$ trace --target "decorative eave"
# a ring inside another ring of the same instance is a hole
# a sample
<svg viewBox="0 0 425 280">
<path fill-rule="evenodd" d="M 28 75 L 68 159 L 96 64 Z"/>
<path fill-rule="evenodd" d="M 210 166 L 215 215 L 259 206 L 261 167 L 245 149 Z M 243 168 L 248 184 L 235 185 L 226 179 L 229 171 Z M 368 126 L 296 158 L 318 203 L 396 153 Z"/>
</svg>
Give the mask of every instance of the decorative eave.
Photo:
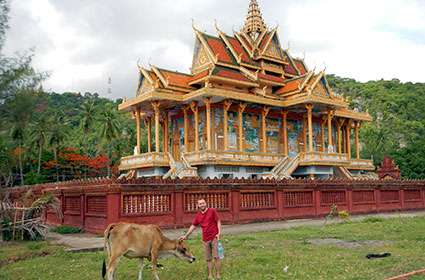
<svg viewBox="0 0 425 280">
<path fill-rule="evenodd" d="M 158 68 L 152 65 L 151 64 L 151 68 L 152 70 L 155 74 L 160 80 L 165 87 L 168 87 L 169 83 L 167 79 L 165 79 L 165 78 L 162 74 Z"/>
<path fill-rule="evenodd" d="M 251 58 L 254 58 L 254 48 L 252 45 L 252 51 L 246 43 L 246 41 L 250 43 L 251 38 L 245 34 L 243 33 L 234 33 L 235 37 L 238 39 L 241 44 L 245 49 Z M 244 41 L 241 37 L 244 37 L 245 39 Z"/>
<path fill-rule="evenodd" d="M 150 75 L 146 69 L 140 66 L 139 67 L 138 65 L 139 71 L 149 82 L 149 84 L 150 82 L 153 86 L 155 83 Z"/>
<path fill-rule="evenodd" d="M 273 39 L 273 38 L 276 33 L 278 27 L 275 27 L 270 33 L 269 38 L 268 38 L 266 43 L 261 51 L 260 55 L 258 56 L 263 56 L 265 53 L 270 43 Z"/>
<path fill-rule="evenodd" d="M 373 120 L 369 113 L 365 112 L 357 112 L 353 110 L 351 110 L 347 108 L 341 108 L 343 109 L 339 109 L 335 110 L 334 116 L 357 120 L 361 121 L 365 121 L 369 122 L 373 121 Z"/>
<path fill-rule="evenodd" d="M 203 36 L 203 34 L 201 31 L 197 30 L 195 26 L 194 25 L 192 26 L 195 33 L 195 34 L 201 43 L 205 48 L 207 50 L 207 54 L 208 54 L 211 61 L 213 61 L 213 63 L 217 63 L 218 61 L 217 55 L 216 57 L 211 49 Z"/>
<path fill-rule="evenodd" d="M 219 38 L 221 38 L 225 44 L 229 49 L 232 54 L 236 60 L 238 64 L 240 64 L 242 60 L 240 55 L 238 55 L 236 51 L 234 49 L 231 43 L 228 41 L 227 36 L 226 34 L 219 29 L 217 23 L 215 23 L 215 27 L 217 32 L 219 36 Z"/>
</svg>

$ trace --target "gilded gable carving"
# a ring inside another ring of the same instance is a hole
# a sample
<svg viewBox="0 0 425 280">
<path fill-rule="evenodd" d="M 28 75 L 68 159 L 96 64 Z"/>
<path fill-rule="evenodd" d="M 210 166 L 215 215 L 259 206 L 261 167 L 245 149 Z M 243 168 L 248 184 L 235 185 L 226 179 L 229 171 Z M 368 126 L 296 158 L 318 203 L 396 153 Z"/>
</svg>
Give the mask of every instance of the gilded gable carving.
<svg viewBox="0 0 425 280">
<path fill-rule="evenodd" d="M 206 50 L 199 41 L 200 40 L 197 40 L 195 45 L 195 49 L 192 67 L 192 69 L 196 69 L 201 67 L 209 63 L 210 61 Z"/>
</svg>

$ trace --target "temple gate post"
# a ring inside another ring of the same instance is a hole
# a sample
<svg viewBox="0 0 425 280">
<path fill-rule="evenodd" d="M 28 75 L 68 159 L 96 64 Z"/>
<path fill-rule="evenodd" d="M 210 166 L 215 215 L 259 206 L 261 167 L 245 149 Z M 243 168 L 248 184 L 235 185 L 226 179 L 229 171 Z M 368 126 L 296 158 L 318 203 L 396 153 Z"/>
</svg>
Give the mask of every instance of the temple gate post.
<svg viewBox="0 0 425 280">
<path fill-rule="evenodd" d="M 313 152 L 313 135 L 312 118 L 312 113 L 313 105 L 311 104 L 306 104 L 307 113 L 308 131 L 308 143 L 309 145 L 308 150 L 309 152 Z"/>
<path fill-rule="evenodd" d="M 243 113 L 247 105 L 244 103 L 240 103 L 238 109 L 238 121 L 239 125 L 238 126 L 239 144 L 239 151 L 242 152 L 244 151 L 243 140 Z"/>
<path fill-rule="evenodd" d="M 328 150 L 333 150 L 333 146 L 332 131 L 332 120 L 333 114 L 331 110 L 328 110 L 327 115 L 328 134 Z"/>
<path fill-rule="evenodd" d="M 224 150 L 225 152 L 228 148 L 228 110 L 229 110 L 232 103 L 230 100 L 225 100 L 223 104 L 223 134 Z"/>
<path fill-rule="evenodd" d="M 266 120 L 267 116 L 270 110 L 271 109 L 265 106 L 264 106 L 262 111 L 261 114 L 261 141 L 262 139 L 261 151 L 264 153 L 268 152 L 267 151 L 267 144 L 266 125 L 267 125 Z"/>
<path fill-rule="evenodd" d="M 346 127 L 346 140 L 347 154 L 349 161 L 351 158 L 351 131 L 352 121 L 350 120 L 348 120 Z"/>
<path fill-rule="evenodd" d="M 360 123 L 358 120 L 355 124 L 355 137 L 356 153 L 356 158 L 359 159 L 360 159 L 360 154 L 359 137 L 359 133 Z"/>
<path fill-rule="evenodd" d="M 194 115 L 194 128 L 195 136 L 194 134 L 195 140 L 195 151 L 198 152 L 199 152 L 199 130 L 198 125 L 199 127 L 199 121 L 198 106 L 197 102 L 193 101 L 190 105 L 190 107 Z"/>
<path fill-rule="evenodd" d="M 288 112 L 286 111 L 282 111 L 282 116 L 283 134 L 283 154 L 286 156 L 288 156 L 288 146 L 287 129 L 287 116 Z"/>
<path fill-rule="evenodd" d="M 137 142 L 136 153 L 138 156 L 141 152 L 141 123 L 140 108 L 137 108 L 135 112 L 136 124 L 137 138 Z"/>
<path fill-rule="evenodd" d="M 188 107 L 184 107 L 183 109 L 184 121 L 184 150 L 186 153 L 189 152 L 189 148 L 188 133 L 188 112 L 187 112 L 189 108 Z"/>
<path fill-rule="evenodd" d="M 152 106 L 154 111 L 155 125 L 155 152 L 158 153 L 160 152 L 159 133 L 160 119 L 160 112 L 159 108 L 160 104 L 159 102 L 152 102 Z"/>
</svg>

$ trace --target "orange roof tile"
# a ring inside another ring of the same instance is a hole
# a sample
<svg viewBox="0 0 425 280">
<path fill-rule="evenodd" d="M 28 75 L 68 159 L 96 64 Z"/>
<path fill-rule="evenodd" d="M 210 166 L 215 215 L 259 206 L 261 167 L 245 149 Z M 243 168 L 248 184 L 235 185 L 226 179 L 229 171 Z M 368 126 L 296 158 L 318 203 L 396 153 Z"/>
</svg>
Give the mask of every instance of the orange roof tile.
<svg viewBox="0 0 425 280">
<path fill-rule="evenodd" d="M 236 60 L 233 57 L 230 52 L 226 47 L 225 43 L 220 39 L 216 37 L 211 36 L 204 34 L 204 35 L 209 46 L 212 51 L 217 57 L 219 61 L 232 64 L 236 64 Z"/>
<path fill-rule="evenodd" d="M 258 77 L 261 79 L 262 79 L 275 82 L 280 83 L 284 83 L 284 79 L 280 77 L 278 77 L 271 75 L 266 74 L 258 73 Z"/>
<path fill-rule="evenodd" d="M 264 36 L 259 46 L 260 51 L 263 51 L 263 49 L 266 45 L 266 44 L 268 41 L 270 37 L 271 33 L 269 32 L 267 32 Z"/>
<path fill-rule="evenodd" d="M 292 80 L 287 82 L 286 85 L 275 92 L 277 94 L 283 94 L 294 91 L 298 90 L 300 84 L 302 83 L 303 79 L 295 79 L 297 80 Z"/>
<path fill-rule="evenodd" d="M 284 68 L 285 73 L 287 73 L 293 75 L 298 75 L 297 71 L 296 70 L 291 63 L 289 65 L 285 65 Z"/>
<path fill-rule="evenodd" d="M 304 63 L 301 60 L 295 59 L 294 58 L 294 62 L 296 67 L 300 72 L 301 75 L 303 75 L 307 72 L 307 68 L 306 70 Z"/>
<path fill-rule="evenodd" d="M 169 85 L 174 86 L 191 89 L 191 87 L 187 84 L 191 81 L 192 77 L 193 76 L 185 74 L 184 73 L 180 73 L 162 69 L 160 69 L 161 74 L 163 75 L 166 80 L 168 80 Z"/>
<path fill-rule="evenodd" d="M 228 36 L 226 36 L 227 39 L 236 53 L 239 55 L 241 55 L 241 61 L 245 63 L 253 65 L 257 65 L 258 63 L 252 60 L 249 56 L 245 49 L 243 48 L 241 44 L 236 38 Z"/>
<path fill-rule="evenodd" d="M 250 80 L 241 73 L 240 72 L 235 70 L 229 69 L 222 67 L 216 67 L 213 71 L 213 75 L 225 78 L 228 78 L 237 80 L 245 82 L 251 82 Z"/>
<path fill-rule="evenodd" d="M 208 76 L 209 72 L 209 69 L 205 70 L 201 72 L 200 72 L 193 76 L 190 80 L 190 82 L 196 81 L 207 76 Z"/>
</svg>

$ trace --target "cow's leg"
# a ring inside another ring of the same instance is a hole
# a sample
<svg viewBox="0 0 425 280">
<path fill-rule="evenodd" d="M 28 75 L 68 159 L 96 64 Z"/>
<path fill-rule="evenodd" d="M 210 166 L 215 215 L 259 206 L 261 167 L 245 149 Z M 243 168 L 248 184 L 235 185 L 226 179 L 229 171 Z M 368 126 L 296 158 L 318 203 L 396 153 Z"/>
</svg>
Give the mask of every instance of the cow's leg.
<svg viewBox="0 0 425 280">
<path fill-rule="evenodd" d="M 156 250 L 152 250 L 151 252 L 151 256 L 152 272 L 155 279 L 156 280 L 160 280 L 159 275 L 158 277 L 157 265 L 158 255 L 158 251 Z"/>
<path fill-rule="evenodd" d="M 143 276 L 144 262 L 144 258 L 140 258 L 140 268 L 138 276 L 138 280 L 143 280 Z"/>
<path fill-rule="evenodd" d="M 107 268 L 107 280 L 114 280 L 115 278 L 115 274 L 116 268 L 118 264 L 121 257 L 121 255 L 113 255 L 112 257 L 111 255 Z"/>
</svg>

